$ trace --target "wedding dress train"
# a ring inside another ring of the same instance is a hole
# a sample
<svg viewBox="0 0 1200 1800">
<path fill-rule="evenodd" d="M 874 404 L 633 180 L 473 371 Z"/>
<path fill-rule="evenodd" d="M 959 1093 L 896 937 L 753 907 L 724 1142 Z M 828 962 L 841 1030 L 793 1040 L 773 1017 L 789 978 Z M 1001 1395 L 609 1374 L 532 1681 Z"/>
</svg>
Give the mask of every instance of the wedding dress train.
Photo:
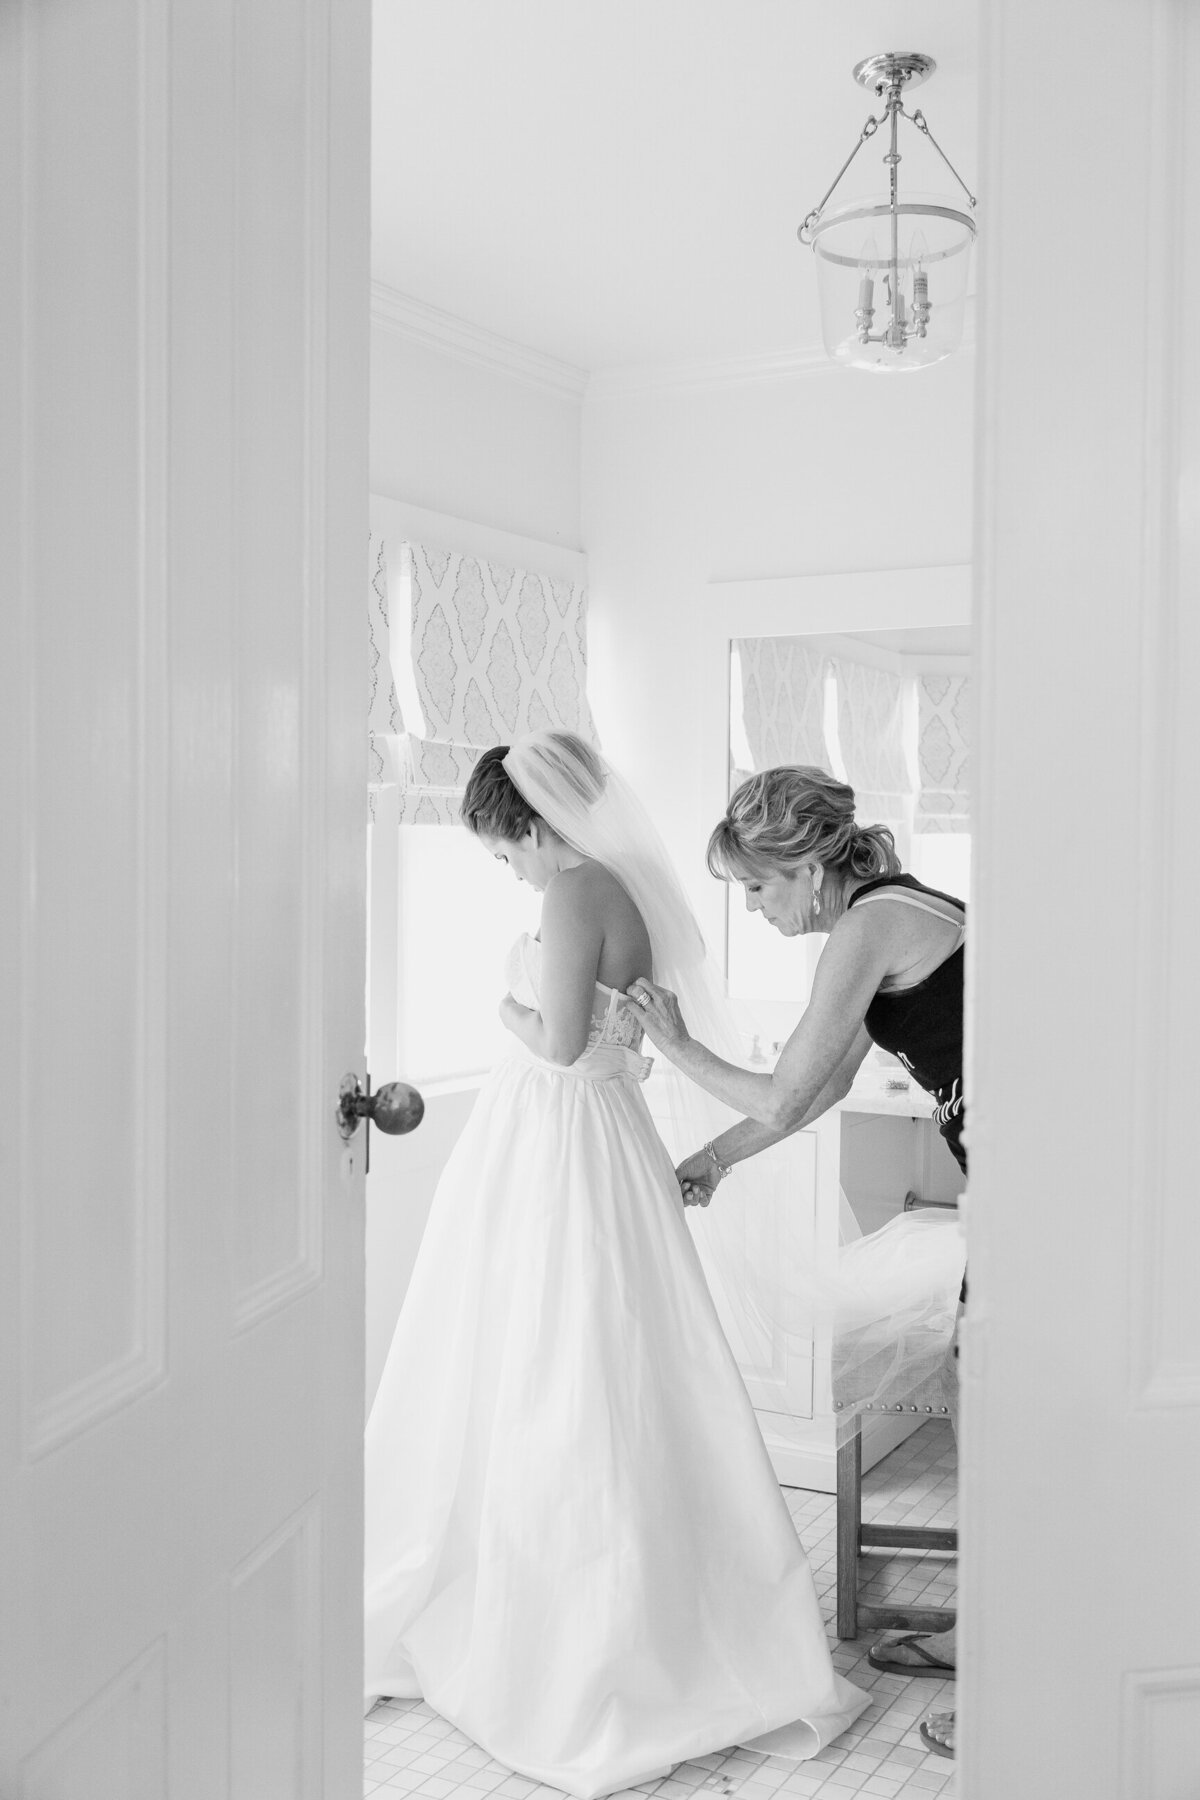
<svg viewBox="0 0 1200 1800">
<path fill-rule="evenodd" d="M 517 1041 L 483 1088 L 439 1186 L 367 1432 L 366 1693 L 423 1697 L 506 1767 L 586 1800 L 663 1775 L 678 1762 L 787 1728 L 763 1747 L 810 1757 L 850 1725 L 869 1700 L 833 1670 L 811 1575 L 712 1301 L 686 1221 L 671 1160 L 651 1121 L 640 1084 L 648 1073 L 636 1011 L 621 994 L 598 985 L 586 1052 L 568 1068 L 538 1060 Z M 537 1007 L 538 943 L 526 937 L 515 946 L 508 981 L 518 1001 Z"/>
</svg>

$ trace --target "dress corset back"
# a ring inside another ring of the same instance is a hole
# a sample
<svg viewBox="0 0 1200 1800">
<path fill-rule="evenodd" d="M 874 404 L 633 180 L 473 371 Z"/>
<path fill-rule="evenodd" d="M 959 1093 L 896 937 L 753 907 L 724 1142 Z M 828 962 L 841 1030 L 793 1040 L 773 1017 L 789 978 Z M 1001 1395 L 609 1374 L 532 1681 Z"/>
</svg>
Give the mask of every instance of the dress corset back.
<svg viewBox="0 0 1200 1800">
<path fill-rule="evenodd" d="M 651 1067 L 651 1060 L 639 1054 L 644 1031 L 635 1005 L 620 991 L 596 984 L 593 993 L 591 1019 L 585 1050 L 569 1072 L 590 1076 L 603 1073 L 632 1073 L 644 1080 Z M 524 933 L 512 947 L 506 960 L 505 971 L 510 991 L 519 1004 L 537 1009 L 540 1004 L 540 941 Z M 616 1060 L 598 1053 L 611 1051 L 627 1053 Z"/>
</svg>

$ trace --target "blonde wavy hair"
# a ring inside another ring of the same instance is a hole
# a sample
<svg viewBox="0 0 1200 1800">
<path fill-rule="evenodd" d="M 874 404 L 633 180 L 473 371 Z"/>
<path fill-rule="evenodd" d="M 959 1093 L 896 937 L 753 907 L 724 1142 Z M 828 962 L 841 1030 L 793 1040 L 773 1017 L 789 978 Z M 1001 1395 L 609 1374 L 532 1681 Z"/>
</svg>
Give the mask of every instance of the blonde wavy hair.
<svg viewBox="0 0 1200 1800">
<path fill-rule="evenodd" d="M 708 870 L 719 879 L 761 878 L 812 860 L 835 874 L 866 878 L 900 873 L 892 832 L 882 825 L 856 825 L 854 789 L 817 767 L 786 765 L 760 772 L 741 784 L 731 797 L 727 812 L 711 834 L 706 855 Z"/>
</svg>

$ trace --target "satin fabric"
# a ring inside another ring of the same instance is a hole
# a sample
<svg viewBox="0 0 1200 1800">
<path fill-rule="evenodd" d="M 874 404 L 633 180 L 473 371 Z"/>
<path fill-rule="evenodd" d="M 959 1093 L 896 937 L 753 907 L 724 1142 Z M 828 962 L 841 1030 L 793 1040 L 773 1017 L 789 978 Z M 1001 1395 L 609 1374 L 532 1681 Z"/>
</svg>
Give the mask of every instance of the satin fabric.
<svg viewBox="0 0 1200 1800">
<path fill-rule="evenodd" d="M 640 1085 L 649 1070 L 624 1000 L 598 987 L 590 1047 L 569 1069 L 539 1061 L 517 1043 L 486 1083 L 440 1182 L 367 1432 L 366 1695 L 421 1696 L 508 1768 L 585 1800 L 662 1775 L 678 1762 L 787 1728 L 762 1747 L 804 1759 L 837 1737 L 869 1702 L 833 1669 L 808 1565 L 771 1467 L 743 1383 L 721 1330 L 687 1225 L 670 1158 L 652 1124 Z M 536 1006 L 537 945 L 525 939 L 509 972 L 516 998 Z"/>
</svg>

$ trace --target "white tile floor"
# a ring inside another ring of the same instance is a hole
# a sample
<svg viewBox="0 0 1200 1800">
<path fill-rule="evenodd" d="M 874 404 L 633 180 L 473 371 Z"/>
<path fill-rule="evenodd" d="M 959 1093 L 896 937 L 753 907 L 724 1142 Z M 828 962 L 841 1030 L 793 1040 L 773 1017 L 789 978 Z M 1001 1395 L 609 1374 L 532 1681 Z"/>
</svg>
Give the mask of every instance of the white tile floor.
<svg viewBox="0 0 1200 1800">
<path fill-rule="evenodd" d="M 797 1490 L 785 1492 L 810 1561 L 837 1668 L 859 1686 L 871 1690 L 874 1701 L 853 1728 L 817 1758 L 803 1765 L 738 1750 L 711 1755 L 678 1767 L 669 1778 L 626 1792 L 623 1800 L 654 1794 L 668 1800 L 737 1796 L 737 1800 L 847 1800 L 855 1794 L 877 1800 L 923 1800 L 955 1794 L 953 1761 L 926 1750 L 916 1726 L 928 1710 L 953 1707 L 953 1683 L 876 1674 L 865 1660 L 871 1637 L 839 1645 L 833 1627 L 836 1567 L 834 1497 Z M 420 1701 L 383 1701 L 367 1717 L 364 1793 L 382 1800 L 401 1794 L 443 1800 L 459 1794 L 469 1800 L 562 1800 L 559 1791 L 513 1775 Z M 955 1450 L 948 1423 L 931 1420 L 864 1478 L 864 1517 L 893 1523 L 954 1525 L 956 1517 Z M 953 1604 L 954 1566 L 945 1556 L 874 1552 L 863 1566 L 871 1575 L 859 1591 L 864 1600 L 894 1599 L 933 1605 Z"/>
</svg>

